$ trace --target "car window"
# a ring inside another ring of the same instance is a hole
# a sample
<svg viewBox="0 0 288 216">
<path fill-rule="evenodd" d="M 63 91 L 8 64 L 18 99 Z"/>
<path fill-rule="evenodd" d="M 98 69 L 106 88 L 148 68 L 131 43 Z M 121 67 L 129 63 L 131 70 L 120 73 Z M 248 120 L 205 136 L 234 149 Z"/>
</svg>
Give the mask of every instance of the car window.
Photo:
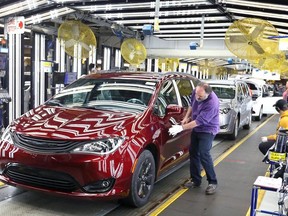
<svg viewBox="0 0 288 216">
<path fill-rule="evenodd" d="M 62 91 L 47 102 L 50 105 L 55 105 L 67 107 L 81 107 L 85 108 L 89 107 L 97 109 L 110 109 L 114 107 L 120 108 L 120 106 L 126 108 L 128 107 L 138 109 L 144 109 L 148 106 L 150 99 L 153 94 L 155 90 L 156 83 L 151 81 L 141 80 L 115 79 L 80 79 Z"/>
<path fill-rule="evenodd" d="M 212 89 L 219 99 L 231 99 L 235 98 L 235 88 L 234 86 L 224 85 L 217 85 L 213 84 L 212 86 L 211 84 Z"/>
<path fill-rule="evenodd" d="M 156 105 L 156 113 L 160 116 L 164 116 L 165 114 L 165 110 L 169 103 L 170 104 L 178 104 L 176 93 L 172 80 L 167 80 L 169 81 L 164 82 L 162 86 L 161 87 L 157 100 Z"/>
<path fill-rule="evenodd" d="M 197 85 L 197 84 L 201 81 L 195 78 L 196 77 L 191 77 L 191 80 L 193 85 L 193 89 L 195 89 Z"/>
<path fill-rule="evenodd" d="M 262 94 L 263 97 L 269 96 L 269 90 L 267 85 L 263 85 L 263 89 Z"/>
<path fill-rule="evenodd" d="M 246 84 L 245 83 L 241 83 L 243 93 L 245 97 L 248 97 L 249 95 L 249 91 Z"/>
<path fill-rule="evenodd" d="M 240 84 L 241 83 L 237 83 L 237 99 L 240 100 L 243 98 L 243 93 L 242 88 Z"/>
<path fill-rule="evenodd" d="M 180 80 L 176 80 L 176 82 L 180 95 L 182 103 L 183 108 L 184 107 L 188 107 L 190 103 L 190 96 L 193 90 L 193 88 L 192 88 L 190 80 L 186 79 L 182 79 Z"/>
</svg>

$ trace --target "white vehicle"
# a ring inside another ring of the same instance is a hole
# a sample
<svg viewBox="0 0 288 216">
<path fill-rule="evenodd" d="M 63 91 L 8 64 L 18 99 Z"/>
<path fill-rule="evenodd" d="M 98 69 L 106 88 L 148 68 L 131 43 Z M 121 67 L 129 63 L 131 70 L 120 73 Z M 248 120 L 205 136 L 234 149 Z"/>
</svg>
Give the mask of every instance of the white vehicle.
<svg viewBox="0 0 288 216">
<path fill-rule="evenodd" d="M 277 112 L 273 106 L 277 100 L 281 99 L 283 97 L 272 97 L 270 93 L 268 84 L 263 80 L 262 80 L 250 78 L 248 79 L 243 79 L 248 85 L 251 91 L 252 95 L 253 103 L 252 114 L 253 120 L 258 120 L 259 122 L 262 118 L 263 114 L 273 114 L 277 113 Z"/>
</svg>

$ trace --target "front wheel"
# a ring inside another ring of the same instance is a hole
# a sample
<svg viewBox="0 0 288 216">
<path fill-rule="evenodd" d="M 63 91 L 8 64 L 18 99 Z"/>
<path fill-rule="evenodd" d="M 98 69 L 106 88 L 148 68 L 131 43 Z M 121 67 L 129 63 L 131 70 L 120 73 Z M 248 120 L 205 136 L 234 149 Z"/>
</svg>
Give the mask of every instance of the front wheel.
<svg viewBox="0 0 288 216">
<path fill-rule="evenodd" d="M 233 140 L 237 140 L 236 139 L 238 135 L 239 126 L 239 122 L 238 117 L 236 117 L 234 125 L 234 129 L 232 134 L 229 135 L 229 139 Z"/>
<path fill-rule="evenodd" d="M 263 107 L 261 106 L 259 113 L 259 115 L 255 118 L 257 121 L 261 121 L 263 113 Z"/>
<path fill-rule="evenodd" d="M 248 119 L 249 117 L 248 122 L 248 123 L 243 126 L 243 129 L 247 129 L 246 130 L 250 129 L 252 122 L 252 111 L 249 115 Z"/>
<path fill-rule="evenodd" d="M 132 178 L 131 186 L 129 196 L 121 201 L 123 202 L 121 203 L 127 204 L 131 206 L 138 207 L 145 205 L 148 201 L 154 186 L 155 176 L 155 162 L 154 158 L 152 154 L 149 150 L 144 150 L 140 155 L 137 162 Z"/>
</svg>

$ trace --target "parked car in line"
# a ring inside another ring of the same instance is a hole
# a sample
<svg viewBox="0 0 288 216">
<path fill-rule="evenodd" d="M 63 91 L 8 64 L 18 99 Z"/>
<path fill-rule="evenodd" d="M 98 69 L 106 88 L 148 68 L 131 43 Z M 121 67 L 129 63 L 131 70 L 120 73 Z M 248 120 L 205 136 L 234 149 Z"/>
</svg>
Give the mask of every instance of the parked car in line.
<svg viewBox="0 0 288 216">
<path fill-rule="evenodd" d="M 252 98 L 249 92 L 248 85 L 244 81 L 238 80 L 207 80 L 211 87 L 218 97 L 220 102 L 220 108 L 219 112 L 220 114 L 219 118 L 220 124 L 220 130 L 218 134 L 228 135 L 229 139 L 235 140 L 237 137 L 239 128 L 243 127 L 245 129 L 249 129 L 251 124 L 252 116 Z"/>
<path fill-rule="evenodd" d="M 254 119 L 258 121 L 259 121 L 262 119 L 264 106 L 264 100 L 261 100 L 265 97 L 269 97 L 269 91 L 268 86 L 264 80 L 254 79 L 250 79 L 243 79 L 248 85 L 252 93 L 253 106 L 253 110 L 252 115 L 254 121 Z"/>
<path fill-rule="evenodd" d="M 102 73 L 93 74 L 82 77 L 68 86 L 43 104 L 25 113 L 9 125 L 2 136 L 0 144 L 0 180 L 10 185 L 54 194 L 85 198 L 118 199 L 127 204 L 138 207 L 145 205 L 148 201 L 153 188 L 154 183 L 185 162 L 189 159 L 190 131 L 184 131 L 174 137 L 169 135 L 168 130 L 173 124 L 178 124 L 183 119 L 188 107 L 191 93 L 199 81 L 191 75 L 182 73 L 164 73 L 126 72 Z"/>
<path fill-rule="evenodd" d="M 273 97 L 273 94 L 271 93 L 268 85 L 264 80 L 250 78 L 248 79 L 243 79 L 243 81 L 247 83 L 252 93 L 253 107 L 253 111 L 252 116 L 254 121 L 254 119 L 258 121 L 262 120 L 263 114 L 276 114 L 277 112 L 273 106 L 277 100 L 282 99 L 282 95 L 277 97 Z"/>
</svg>

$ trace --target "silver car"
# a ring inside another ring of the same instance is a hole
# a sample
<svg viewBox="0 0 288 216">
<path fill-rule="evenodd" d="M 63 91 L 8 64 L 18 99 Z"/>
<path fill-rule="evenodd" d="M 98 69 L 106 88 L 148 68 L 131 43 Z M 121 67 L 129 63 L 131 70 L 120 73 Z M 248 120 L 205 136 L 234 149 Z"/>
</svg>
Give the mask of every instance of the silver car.
<svg viewBox="0 0 288 216">
<path fill-rule="evenodd" d="M 237 137 L 239 128 L 243 127 L 245 129 L 249 129 L 251 124 L 252 118 L 252 107 L 253 103 L 251 95 L 248 86 L 244 81 L 238 80 L 209 80 L 205 81 L 208 82 L 218 97 L 220 102 L 220 111 L 219 109 L 220 114 L 219 118 L 220 124 L 220 130 L 219 134 L 223 134 L 228 135 L 229 139 L 235 140 Z"/>
</svg>

